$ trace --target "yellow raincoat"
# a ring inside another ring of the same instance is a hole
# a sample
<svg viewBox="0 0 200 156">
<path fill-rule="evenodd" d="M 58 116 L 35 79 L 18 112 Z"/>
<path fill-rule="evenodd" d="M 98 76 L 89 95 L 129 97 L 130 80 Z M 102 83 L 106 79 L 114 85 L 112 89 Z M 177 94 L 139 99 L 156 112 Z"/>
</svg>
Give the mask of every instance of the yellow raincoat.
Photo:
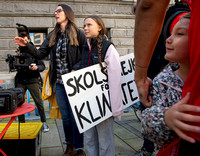
<svg viewBox="0 0 200 156">
<path fill-rule="evenodd" d="M 53 119 L 61 119 L 61 115 L 56 99 L 55 94 L 53 92 L 51 84 L 50 86 L 49 77 L 49 68 L 48 68 L 46 73 L 45 74 L 43 86 L 42 95 L 42 100 L 48 100 L 51 104 L 50 110 L 49 117 Z"/>
</svg>

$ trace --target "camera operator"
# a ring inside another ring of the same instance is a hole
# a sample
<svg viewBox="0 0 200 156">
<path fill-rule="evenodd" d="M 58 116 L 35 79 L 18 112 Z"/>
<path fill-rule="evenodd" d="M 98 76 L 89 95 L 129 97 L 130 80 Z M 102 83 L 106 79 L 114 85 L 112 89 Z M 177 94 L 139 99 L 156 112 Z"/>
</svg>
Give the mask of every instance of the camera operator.
<svg viewBox="0 0 200 156">
<path fill-rule="evenodd" d="M 18 69 L 15 78 L 15 87 L 19 88 L 23 88 L 25 91 L 25 93 L 27 89 L 29 90 L 32 97 L 36 105 L 40 116 L 41 122 L 43 122 L 43 132 L 48 132 L 49 130 L 49 128 L 47 124 L 46 123 L 46 118 L 44 108 L 42 101 L 41 95 L 39 77 L 42 81 L 39 71 L 40 72 L 44 71 L 45 67 L 45 65 L 43 61 L 42 60 L 38 60 L 34 58 L 33 61 L 30 66 L 21 68 Z M 28 32 L 21 32 L 20 34 L 19 32 L 19 37 L 21 37 L 25 39 L 28 42 L 32 44 L 33 44 L 30 40 L 29 35 L 26 33 Z M 16 52 L 17 55 L 23 54 L 27 55 L 26 50 L 24 47 L 19 47 L 19 51 Z M 26 116 L 22 115 L 18 117 L 20 122 L 25 122 L 25 117 Z M 31 58 L 31 55 L 30 56 Z"/>
</svg>

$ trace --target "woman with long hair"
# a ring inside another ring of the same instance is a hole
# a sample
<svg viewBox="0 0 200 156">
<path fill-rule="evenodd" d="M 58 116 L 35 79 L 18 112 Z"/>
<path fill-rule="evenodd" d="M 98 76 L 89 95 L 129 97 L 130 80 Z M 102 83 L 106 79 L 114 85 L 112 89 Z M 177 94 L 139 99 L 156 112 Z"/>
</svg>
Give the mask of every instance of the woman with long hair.
<svg viewBox="0 0 200 156">
<path fill-rule="evenodd" d="M 63 4 L 59 4 L 56 9 L 54 13 L 56 20 L 56 25 L 53 31 L 49 33 L 47 37 L 41 46 L 38 50 L 24 40 L 25 39 L 16 36 L 14 40 L 17 45 L 22 46 L 27 48 L 27 52 L 37 58 L 42 59 L 50 55 L 50 70 L 49 75 L 50 83 L 53 87 L 53 91 L 54 91 L 56 95 L 56 99 L 61 113 L 63 123 L 63 127 L 65 136 L 65 139 L 67 146 L 66 150 L 63 156 L 80 155 L 84 155 L 83 148 L 83 134 L 80 134 L 77 127 L 70 105 L 65 91 L 61 75 L 71 72 L 73 65 L 80 61 L 81 56 L 82 46 L 86 41 L 85 35 L 76 25 L 74 21 L 74 13 L 72 9 L 67 5 Z"/>
</svg>

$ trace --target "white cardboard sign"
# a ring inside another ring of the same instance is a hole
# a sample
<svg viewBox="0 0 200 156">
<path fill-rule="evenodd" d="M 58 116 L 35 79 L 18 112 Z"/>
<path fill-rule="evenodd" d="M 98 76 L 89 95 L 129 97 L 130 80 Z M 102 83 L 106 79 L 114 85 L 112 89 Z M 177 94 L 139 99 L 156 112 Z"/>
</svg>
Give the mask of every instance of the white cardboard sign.
<svg viewBox="0 0 200 156">
<path fill-rule="evenodd" d="M 80 133 L 82 133 L 103 121 L 112 116 L 111 107 L 109 98 L 108 79 L 106 74 L 102 73 L 99 64 L 98 64 L 80 70 L 63 75 L 62 74 L 62 78 L 68 98 Z M 133 54 L 130 54 L 120 57 L 120 59 L 122 70 L 122 79 L 121 83 L 123 95 L 123 100 L 124 108 L 126 108 L 134 103 L 139 101 L 137 90 L 134 79 L 134 58 Z"/>
</svg>

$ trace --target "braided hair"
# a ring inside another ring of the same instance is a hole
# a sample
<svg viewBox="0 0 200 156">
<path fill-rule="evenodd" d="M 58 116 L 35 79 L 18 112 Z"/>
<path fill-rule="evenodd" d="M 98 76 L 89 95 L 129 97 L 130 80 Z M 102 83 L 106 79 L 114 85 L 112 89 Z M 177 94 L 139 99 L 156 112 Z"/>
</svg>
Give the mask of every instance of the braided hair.
<svg viewBox="0 0 200 156">
<path fill-rule="evenodd" d="M 106 72 L 104 71 L 105 69 L 102 64 L 101 56 L 102 50 L 102 44 L 103 38 L 106 34 L 106 29 L 103 21 L 99 16 L 93 15 L 91 15 L 87 17 L 86 16 L 85 20 L 89 18 L 93 19 L 100 27 L 102 29 L 99 31 L 99 35 L 97 37 L 97 42 L 98 54 L 98 58 L 99 64 L 103 72 Z"/>
</svg>

